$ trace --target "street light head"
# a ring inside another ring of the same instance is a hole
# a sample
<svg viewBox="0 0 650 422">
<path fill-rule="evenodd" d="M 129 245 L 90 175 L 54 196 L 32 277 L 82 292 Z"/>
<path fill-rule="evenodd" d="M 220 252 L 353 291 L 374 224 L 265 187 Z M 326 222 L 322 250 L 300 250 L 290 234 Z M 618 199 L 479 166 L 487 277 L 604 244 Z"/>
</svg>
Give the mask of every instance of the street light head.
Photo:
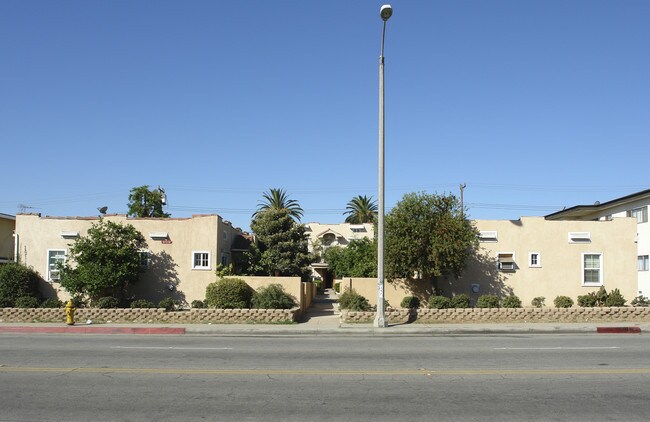
<svg viewBox="0 0 650 422">
<path fill-rule="evenodd" d="M 380 14 L 381 17 L 384 22 L 388 20 L 392 15 L 393 12 L 391 4 L 387 4 L 382 6 L 381 5 Z"/>
</svg>

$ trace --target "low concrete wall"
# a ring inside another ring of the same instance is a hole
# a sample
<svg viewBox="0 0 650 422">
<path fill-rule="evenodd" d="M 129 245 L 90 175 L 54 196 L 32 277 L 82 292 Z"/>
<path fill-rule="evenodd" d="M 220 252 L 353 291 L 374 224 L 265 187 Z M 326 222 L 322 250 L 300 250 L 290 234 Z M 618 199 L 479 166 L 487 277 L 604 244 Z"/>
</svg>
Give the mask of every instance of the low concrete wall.
<svg viewBox="0 0 650 422">
<path fill-rule="evenodd" d="M 650 307 L 603 307 L 599 308 L 498 308 L 489 309 L 479 308 L 455 309 L 399 309 L 386 311 L 386 318 L 389 323 L 400 324 L 409 322 L 438 324 L 443 323 L 506 323 L 585 322 L 650 322 Z M 365 323 L 374 321 L 376 312 L 357 312 L 341 310 L 341 322 L 352 323 Z"/>
<path fill-rule="evenodd" d="M 391 306 L 396 308 L 400 305 L 403 298 L 407 296 L 417 296 L 423 303 L 431 294 L 430 288 L 423 283 L 410 282 L 407 280 L 396 280 L 392 282 L 384 281 L 384 295 L 385 299 Z M 369 302 L 371 306 L 376 306 L 377 302 L 377 278 L 344 278 L 340 280 L 335 280 L 335 282 L 340 282 L 341 286 L 340 292 L 350 289 L 354 289 L 359 294 L 365 297 Z"/>
<path fill-rule="evenodd" d="M 112 309 L 78 308 L 75 314 L 75 319 L 78 324 L 83 324 L 88 320 L 98 323 L 177 323 L 181 324 L 188 323 L 213 323 L 217 324 L 240 323 L 268 323 L 291 322 L 296 321 L 300 311 L 299 307 L 287 310 L 275 309 L 194 309 L 183 311 L 166 312 L 163 308 L 149 309 Z M 0 308 L 0 322 L 19 323 L 46 322 L 56 322 L 65 323 L 65 309 L 23 308 Z"/>
</svg>

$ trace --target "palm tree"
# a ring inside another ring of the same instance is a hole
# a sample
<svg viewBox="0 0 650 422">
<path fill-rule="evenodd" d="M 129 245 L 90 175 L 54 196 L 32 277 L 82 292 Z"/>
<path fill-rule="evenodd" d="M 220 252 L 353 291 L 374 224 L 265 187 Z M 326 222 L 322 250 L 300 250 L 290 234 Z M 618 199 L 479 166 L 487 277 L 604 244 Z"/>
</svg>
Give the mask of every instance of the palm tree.
<svg viewBox="0 0 650 422">
<path fill-rule="evenodd" d="M 343 214 L 347 216 L 345 220 L 346 223 L 354 224 L 373 223 L 375 222 L 377 216 L 378 208 L 376 201 L 371 197 L 358 195 L 348 202 L 346 210 Z"/>
<path fill-rule="evenodd" d="M 287 210 L 290 216 L 294 218 L 299 222 L 304 213 L 297 200 L 289 199 L 287 192 L 283 189 L 276 189 L 272 188 L 267 192 L 263 192 L 263 201 L 259 201 L 257 210 L 252 217 L 255 218 L 259 213 L 269 209 L 280 210 Z"/>
</svg>

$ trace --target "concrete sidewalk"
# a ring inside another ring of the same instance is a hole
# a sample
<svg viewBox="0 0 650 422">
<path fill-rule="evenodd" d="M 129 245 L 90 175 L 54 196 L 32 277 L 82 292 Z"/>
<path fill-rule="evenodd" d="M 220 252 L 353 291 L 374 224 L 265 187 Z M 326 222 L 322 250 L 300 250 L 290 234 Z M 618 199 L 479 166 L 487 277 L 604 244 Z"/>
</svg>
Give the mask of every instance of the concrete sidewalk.
<svg viewBox="0 0 650 422">
<path fill-rule="evenodd" d="M 226 336 L 321 335 L 356 335 L 379 336 L 408 335 L 450 335 L 495 334 L 560 334 L 605 332 L 620 333 L 650 333 L 650 323 L 625 322 L 607 323 L 524 323 L 428 324 L 411 323 L 390 325 L 383 328 L 376 328 L 369 324 L 348 324 L 340 322 L 336 293 L 330 289 L 315 298 L 311 306 L 298 323 L 290 324 L 162 324 L 156 323 L 144 324 L 128 323 L 86 324 L 82 321 L 73 326 L 68 326 L 63 323 L 0 323 L 0 333 L 27 333 L 104 334 L 202 335 Z"/>
</svg>

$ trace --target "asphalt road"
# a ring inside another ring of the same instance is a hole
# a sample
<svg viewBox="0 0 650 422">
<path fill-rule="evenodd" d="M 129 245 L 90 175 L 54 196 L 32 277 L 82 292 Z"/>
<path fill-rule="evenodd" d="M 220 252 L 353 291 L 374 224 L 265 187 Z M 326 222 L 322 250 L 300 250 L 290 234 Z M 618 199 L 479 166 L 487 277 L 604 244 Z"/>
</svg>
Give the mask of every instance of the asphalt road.
<svg viewBox="0 0 650 422">
<path fill-rule="evenodd" d="M 276 336 L 270 337 L 39 335 L 5 334 L 0 335 L 0 421 L 191 421 L 204 420 L 235 421 L 258 420 L 305 421 L 471 420 L 477 421 L 554 420 L 602 420 L 647 421 L 650 417 L 650 335 L 604 335 L 402 336 L 396 337 Z"/>
</svg>

